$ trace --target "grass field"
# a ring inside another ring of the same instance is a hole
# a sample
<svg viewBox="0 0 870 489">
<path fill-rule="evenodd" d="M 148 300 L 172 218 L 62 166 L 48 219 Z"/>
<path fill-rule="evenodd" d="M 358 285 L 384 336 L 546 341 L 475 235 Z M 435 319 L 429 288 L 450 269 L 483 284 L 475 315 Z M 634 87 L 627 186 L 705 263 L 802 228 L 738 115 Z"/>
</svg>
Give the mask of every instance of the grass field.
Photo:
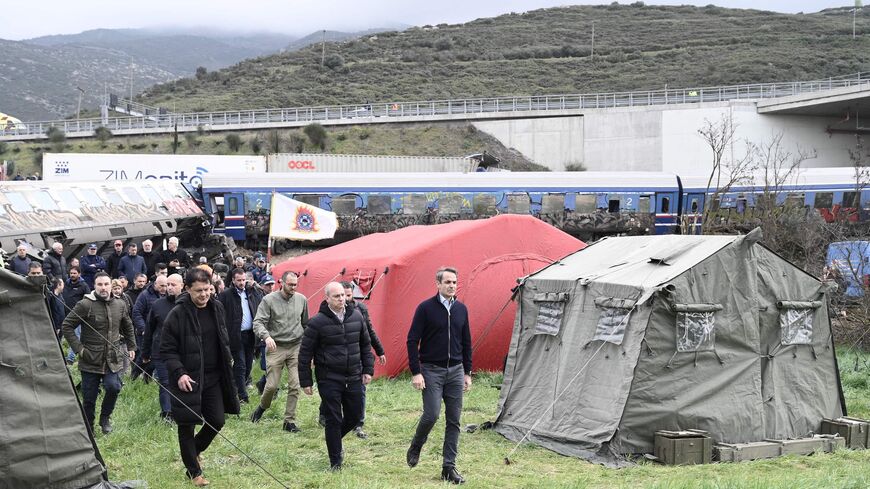
<svg viewBox="0 0 870 489">
<path fill-rule="evenodd" d="M 327 473 L 328 463 L 322 429 L 316 424 L 318 397 L 301 396 L 299 407 L 300 434 L 288 434 L 280 430 L 285 396 L 281 392 L 259 425 L 246 419 L 256 404 L 243 405 L 242 417 L 228 419 L 222 433 L 288 487 L 392 488 L 399 487 L 444 487 L 439 479 L 443 418 L 438 422 L 415 470 L 405 466 L 405 452 L 421 408 L 420 395 L 411 388 L 407 375 L 394 380 L 379 379 L 368 388 L 367 441 L 349 434 L 345 441 L 345 469 L 339 474 Z M 609 469 L 531 446 L 523 446 L 513 455 L 509 467 L 502 461 L 515 445 L 493 431 L 461 435 L 458 468 L 469 481 L 466 487 L 667 488 L 870 488 L 870 451 L 842 450 L 832 454 L 787 457 L 765 461 L 685 467 L 667 467 L 647 462 L 628 469 Z M 113 480 L 145 480 L 149 487 L 163 489 L 192 487 L 183 474 L 175 429 L 162 423 L 158 416 L 157 387 L 137 381 L 125 385 L 113 417 L 115 432 L 107 436 L 97 434 L 97 442 Z M 212 487 L 237 489 L 282 487 L 226 441 L 219 437 L 204 455 L 204 471 Z M 849 415 L 870 418 L 870 354 L 841 351 L 839 359 Z M 502 375 L 484 373 L 476 376 L 472 391 L 466 395 L 462 424 L 476 424 L 494 418 Z"/>
</svg>

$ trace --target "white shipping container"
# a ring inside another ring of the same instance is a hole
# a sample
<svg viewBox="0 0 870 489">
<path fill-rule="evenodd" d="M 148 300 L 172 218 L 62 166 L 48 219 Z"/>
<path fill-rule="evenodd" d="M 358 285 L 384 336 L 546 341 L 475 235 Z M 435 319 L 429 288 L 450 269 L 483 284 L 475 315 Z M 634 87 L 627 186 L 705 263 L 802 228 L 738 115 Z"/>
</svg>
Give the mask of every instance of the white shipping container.
<svg viewBox="0 0 870 489">
<path fill-rule="evenodd" d="M 176 180 L 196 186 L 201 184 L 203 175 L 219 173 L 242 173 L 265 174 L 266 160 L 264 156 L 202 155 L 106 154 L 70 153 L 46 153 L 43 157 L 43 178 L 48 181 L 112 181 L 157 179 L 162 180 Z"/>
<path fill-rule="evenodd" d="M 318 154 L 292 153 L 268 154 L 267 161 L 268 173 L 275 173 L 296 172 L 300 173 L 319 172 L 467 172 L 476 170 L 477 164 L 473 159 L 461 157 L 411 156 L 363 155 Z"/>
</svg>

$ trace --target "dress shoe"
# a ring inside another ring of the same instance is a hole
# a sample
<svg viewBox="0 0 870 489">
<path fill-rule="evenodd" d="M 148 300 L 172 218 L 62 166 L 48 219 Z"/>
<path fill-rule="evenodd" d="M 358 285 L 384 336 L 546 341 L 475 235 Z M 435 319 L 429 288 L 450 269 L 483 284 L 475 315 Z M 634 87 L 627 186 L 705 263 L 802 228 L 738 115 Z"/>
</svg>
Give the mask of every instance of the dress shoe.
<svg viewBox="0 0 870 489">
<path fill-rule="evenodd" d="M 194 486 L 199 487 L 203 487 L 209 485 L 209 481 L 206 479 L 201 475 L 195 477 L 191 480 Z"/>
<path fill-rule="evenodd" d="M 361 439 L 367 439 L 368 436 L 363 429 L 362 426 L 357 426 L 354 430 L 356 436 Z"/>
<path fill-rule="evenodd" d="M 258 405 L 257 407 L 252 413 L 250 418 L 252 422 L 256 423 L 260 421 L 261 418 L 265 411 L 262 407 Z"/>
<path fill-rule="evenodd" d="M 99 423 L 103 434 L 110 434 L 113 430 L 111 422 L 109 418 L 107 417 L 101 417 Z"/>
<path fill-rule="evenodd" d="M 332 472 L 340 472 L 342 469 L 342 464 L 333 464 L 335 465 L 331 465 L 329 471 Z"/>
<path fill-rule="evenodd" d="M 419 462 L 421 448 L 411 445 L 408 450 L 406 455 L 406 459 L 408 466 L 412 468 L 416 466 Z"/>
<path fill-rule="evenodd" d="M 321 414 L 318 418 L 318 424 L 323 428 L 327 427 L 326 426 L 326 416 Z"/>
<path fill-rule="evenodd" d="M 455 467 L 445 467 L 442 469 L 441 480 L 449 482 L 453 484 L 462 484 L 466 482 L 464 478 L 459 474 Z"/>
<path fill-rule="evenodd" d="M 285 422 L 283 425 L 283 430 L 292 433 L 297 433 L 301 431 L 295 424 L 296 423 L 291 423 Z"/>
</svg>

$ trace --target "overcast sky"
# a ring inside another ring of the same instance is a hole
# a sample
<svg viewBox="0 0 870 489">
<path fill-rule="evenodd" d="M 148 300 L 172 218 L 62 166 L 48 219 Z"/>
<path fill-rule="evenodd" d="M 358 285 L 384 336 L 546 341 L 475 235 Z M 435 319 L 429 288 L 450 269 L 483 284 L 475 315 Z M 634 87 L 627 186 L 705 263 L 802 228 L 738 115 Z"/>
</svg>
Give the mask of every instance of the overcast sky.
<svg viewBox="0 0 870 489">
<path fill-rule="evenodd" d="M 208 27 L 244 31 L 268 31 L 299 35 L 305 35 L 320 29 L 352 31 L 400 24 L 417 25 L 464 22 L 482 17 L 490 17 L 509 12 L 521 12 L 540 8 L 572 4 L 565 0 L 317 0 L 18 0 L 0 0 L 0 39 L 19 40 L 51 34 L 70 34 L 97 28 L 182 27 Z M 656 0 L 646 4 L 692 4 L 701 6 L 709 4 L 738 8 L 760 8 L 789 13 L 818 11 L 825 8 L 854 5 L 854 0 L 674 0 Z M 576 4 L 608 4 L 612 1 L 577 1 Z M 624 5 L 633 1 L 621 0 Z"/>
</svg>

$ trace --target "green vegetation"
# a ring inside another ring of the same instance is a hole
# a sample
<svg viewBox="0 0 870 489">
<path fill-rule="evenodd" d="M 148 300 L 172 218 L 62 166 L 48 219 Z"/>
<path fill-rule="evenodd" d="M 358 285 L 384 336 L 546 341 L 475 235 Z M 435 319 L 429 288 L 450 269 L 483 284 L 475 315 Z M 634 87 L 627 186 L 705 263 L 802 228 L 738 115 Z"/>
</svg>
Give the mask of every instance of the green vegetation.
<svg viewBox="0 0 870 489">
<path fill-rule="evenodd" d="M 256 391 L 252 391 L 253 404 L 243 405 L 241 418 L 230 417 L 222 433 L 289 487 L 338 487 L 357 488 L 440 487 L 440 453 L 443 436 L 443 415 L 434 429 L 417 468 L 410 470 L 405 464 L 405 451 L 420 411 L 420 394 L 413 390 L 406 375 L 393 380 L 377 379 L 368 389 L 367 440 L 360 440 L 351 434 L 345 439 L 346 467 L 341 474 L 329 474 L 323 432 L 316 423 L 318 397 L 301 396 L 298 415 L 302 434 L 288 434 L 281 431 L 284 397 L 281 392 L 259 425 L 246 420 L 256 405 Z M 622 470 L 608 469 L 525 444 L 511 457 L 512 465 L 504 465 L 503 460 L 515 445 L 491 430 L 460 436 L 459 468 L 469 480 L 467 487 L 659 488 L 663 489 L 780 488 L 784 489 L 863 488 L 870 486 L 870 451 L 841 450 L 835 453 L 788 457 L 744 463 L 683 467 L 667 467 L 647 462 Z M 151 487 L 166 489 L 191 487 L 185 478 L 178 450 L 176 430 L 163 424 L 158 417 L 157 388 L 135 380 L 124 387 L 113 418 L 115 430 L 110 436 L 97 435 L 97 442 L 113 480 L 145 479 Z M 203 456 L 205 474 L 214 487 L 253 488 L 280 487 L 227 442 L 219 438 Z M 862 353 L 859 371 L 853 370 L 856 352 L 840 351 L 840 364 L 849 415 L 870 418 L 867 353 Z M 495 418 L 501 374 L 477 374 L 473 388 L 465 399 L 462 424 L 477 424 Z"/>
<path fill-rule="evenodd" d="M 46 142 L 13 142 L 7 144 L 7 150 L 2 159 L 14 161 L 23 175 L 41 172 L 42 152 L 189 154 L 259 154 L 279 152 L 321 152 L 343 154 L 378 154 L 444 156 L 463 156 L 484 151 L 501 158 L 504 167 L 516 170 L 546 170 L 546 168 L 533 164 L 516 152 L 506 148 L 494 138 L 466 124 L 405 124 L 401 125 L 325 127 L 311 124 L 305 128 L 319 127 L 323 134 L 316 128 L 314 140 L 298 129 L 253 131 L 228 134 L 201 132 L 182 133 L 181 142 L 175 134 L 144 136 L 112 136 L 113 144 L 106 144 L 94 139 L 67 139 L 62 147 Z"/>
<path fill-rule="evenodd" d="M 244 61 L 205 76 L 182 79 L 148 88 L 140 98 L 141 102 L 182 111 L 221 110 L 519 95 L 600 92 L 816 79 L 870 70 L 870 8 L 864 8 L 858 16 L 858 40 L 852 40 L 852 17 L 845 8 L 810 14 L 783 14 L 763 11 L 691 6 L 645 6 L 640 2 L 630 5 L 568 6 L 475 20 L 465 24 L 415 27 L 401 32 L 384 32 L 349 41 L 326 43 L 326 65 L 321 66 L 321 45 Z M 591 43 L 593 22 L 595 27 L 594 57 Z"/>
</svg>

